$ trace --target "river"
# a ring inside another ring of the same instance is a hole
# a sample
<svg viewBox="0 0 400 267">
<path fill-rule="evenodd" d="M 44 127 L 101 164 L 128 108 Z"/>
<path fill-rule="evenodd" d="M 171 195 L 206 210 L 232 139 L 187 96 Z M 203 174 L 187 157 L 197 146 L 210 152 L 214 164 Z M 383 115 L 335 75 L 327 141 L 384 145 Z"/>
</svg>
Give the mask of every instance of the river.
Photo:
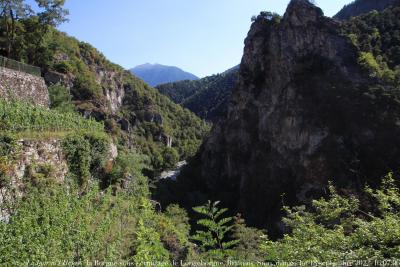
<svg viewBox="0 0 400 267">
<path fill-rule="evenodd" d="M 160 179 L 169 179 L 175 181 L 178 176 L 183 168 L 187 165 L 187 162 L 185 161 L 180 161 L 182 162 L 178 162 L 175 169 L 167 171 L 162 172 L 160 176 Z"/>
</svg>

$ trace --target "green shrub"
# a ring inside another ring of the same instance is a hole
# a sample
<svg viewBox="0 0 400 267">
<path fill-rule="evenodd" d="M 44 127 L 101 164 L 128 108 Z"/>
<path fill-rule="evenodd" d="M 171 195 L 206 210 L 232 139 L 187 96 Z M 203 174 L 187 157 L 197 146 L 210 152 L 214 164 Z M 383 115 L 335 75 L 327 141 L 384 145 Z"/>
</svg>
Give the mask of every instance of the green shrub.
<svg viewBox="0 0 400 267">
<path fill-rule="evenodd" d="M 246 226 L 245 221 L 239 213 L 238 215 L 234 217 L 234 222 L 232 230 L 232 238 L 238 241 L 234 249 L 232 254 L 234 259 L 239 259 L 251 261 L 255 262 L 260 261 L 265 258 L 265 254 L 260 248 L 261 244 L 265 241 L 263 237 L 266 235 L 266 231 L 259 229 Z"/>
<path fill-rule="evenodd" d="M 135 153 L 120 152 L 107 179 L 105 179 L 103 186 L 107 187 L 111 185 L 116 185 L 122 187 L 126 187 L 125 189 L 135 196 L 148 197 L 149 193 L 147 179 L 142 173 L 143 169 L 148 167 L 149 163 L 149 160 L 146 156 Z"/>
<path fill-rule="evenodd" d="M 71 100 L 71 97 L 69 93 L 68 89 L 63 86 L 59 85 L 53 85 L 48 88 L 50 101 L 50 106 L 51 108 L 61 112 L 74 112 L 75 108 Z"/>
<path fill-rule="evenodd" d="M 54 174 L 54 166 L 53 166 L 49 164 L 38 164 L 34 163 L 29 165 L 28 165 L 25 171 L 24 175 L 25 183 L 31 184 L 32 185 L 40 189 L 42 189 L 46 187 L 48 187 L 52 184 L 57 182 L 56 181 Z"/>
<path fill-rule="evenodd" d="M 25 103 L 15 101 L 13 102 L 7 102 L 3 100 L 0 100 L 0 130 L 12 132 L 31 131 L 77 131 L 81 130 L 86 131 L 104 131 L 104 127 L 102 123 L 99 123 L 91 119 L 85 119 L 78 114 L 72 113 L 62 113 L 55 110 L 49 110 L 44 107 L 35 106 Z"/>
<path fill-rule="evenodd" d="M 84 100 L 93 99 L 97 99 L 101 97 L 102 93 L 101 86 L 97 83 L 95 79 L 94 74 L 88 71 L 84 71 L 79 73 L 74 82 L 74 89 L 75 95 L 79 98 Z"/>
<path fill-rule="evenodd" d="M 135 264 L 135 266 L 140 266 L 147 262 L 160 262 L 169 263 L 169 255 L 168 251 L 164 248 L 162 243 L 161 243 L 159 234 L 155 230 L 150 227 L 146 227 L 142 219 L 139 222 L 139 227 L 136 233 L 136 239 L 135 241 L 136 245 L 136 249 L 135 254 L 133 257 L 133 261 Z"/>
<path fill-rule="evenodd" d="M 74 72 L 74 68 L 71 64 L 70 62 L 66 61 L 62 61 L 54 65 L 54 69 L 59 72 L 65 74 L 72 73 Z"/>
<path fill-rule="evenodd" d="M 78 133 L 69 136 L 63 140 L 63 150 L 66 156 L 70 173 L 74 177 L 81 188 L 85 189 L 90 178 L 94 175 L 98 177 L 102 177 L 102 170 L 105 165 L 107 159 L 109 148 L 109 139 L 102 133 Z"/>
<path fill-rule="evenodd" d="M 379 78 L 377 77 L 382 77 L 382 71 L 380 67 L 373 54 L 368 52 L 361 52 L 359 58 L 359 64 L 367 70 L 369 71 L 371 76 L 374 77 Z"/>
<path fill-rule="evenodd" d="M 18 206 L 14 202 L 15 213 L 11 215 L 8 223 L 0 222 L 0 266 L 22 266 L 39 262 L 49 262 L 76 261 L 90 261 L 96 259 L 112 259 L 112 248 L 118 242 L 106 240 L 106 236 L 110 235 L 112 223 L 109 219 L 106 211 L 109 207 L 110 194 L 106 193 L 99 197 L 99 193 L 95 188 L 79 198 L 77 192 L 56 184 L 48 184 L 40 189 L 33 187 L 27 187 L 24 197 L 18 201 Z"/>
<path fill-rule="evenodd" d="M 165 147 L 162 151 L 163 165 L 163 169 L 174 169 L 179 160 L 179 155 L 176 149 L 169 147 Z"/>
<path fill-rule="evenodd" d="M 11 185 L 11 178 L 12 172 L 14 168 L 14 161 L 18 156 L 18 146 L 17 141 L 12 135 L 6 134 L 0 134 L 0 189 L 8 187 Z"/>
<path fill-rule="evenodd" d="M 228 241 L 227 239 L 233 227 L 234 226 L 230 225 L 233 220 L 233 217 L 220 217 L 228 210 L 224 208 L 220 209 L 218 206 L 220 201 L 214 202 L 208 201 L 208 203 L 202 206 L 194 207 L 193 210 L 206 218 L 204 218 L 197 221 L 198 225 L 204 228 L 204 230 L 197 230 L 195 235 L 191 238 L 198 242 L 202 251 L 206 253 L 207 257 L 211 257 L 211 259 L 222 259 L 229 254 L 231 248 L 236 245 L 240 241 L 236 240 L 232 240 Z"/>
<path fill-rule="evenodd" d="M 1 134 L 0 137 L 0 157 L 8 157 L 14 153 L 11 152 L 15 152 L 15 150 L 17 146 L 17 141 L 12 135 L 8 134 Z"/>
<path fill-rule="evenodd" d="M 267 240 L 262 247 L 267 256 L 267 260 L 272 262 L 283 261 L 291 261 L 295 262 L 306 261 L 324 262 L 333 261 L 348 261 L 363 260 L 370 265 L 376 260 L 385 260 L 398 259 L 400 255 L 400 234 L 399 230 L 400 220 L 400 192 L 391 173 L 383 181 L 381 188 L 377 190 L 367 188 L 366 192 L 371 198 L 377 210 L 375 214 L 362 211 L 358 200 L 353 197 L 345 197 L 338 195 L 333 186 L 330 186 L 330 199 L 314 200 L 309 212 L 305 207 L 285 208 L 288 214 L 284 221 L 292 231 L 276 242 Z"/>
</svg>

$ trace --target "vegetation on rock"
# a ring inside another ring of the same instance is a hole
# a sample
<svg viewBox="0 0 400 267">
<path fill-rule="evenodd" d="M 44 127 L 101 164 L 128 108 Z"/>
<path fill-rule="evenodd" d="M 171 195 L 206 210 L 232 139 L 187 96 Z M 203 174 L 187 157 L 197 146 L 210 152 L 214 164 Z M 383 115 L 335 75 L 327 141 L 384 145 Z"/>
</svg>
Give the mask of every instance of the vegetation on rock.
<svg viewBox="0 0 400 267">
<path fill-rule="evenodd" d="M 110 144 L 109 138 L 103 134 L 99 133 L 76 133 L 66 137 L 63 141 L 63 151 L 67 160 L 69 168 L 69 174 L 77 181 L 80 188 L 86 188 L 91 177 L 101 178 L 108 159 L 108 156 Z"/>
</svg>

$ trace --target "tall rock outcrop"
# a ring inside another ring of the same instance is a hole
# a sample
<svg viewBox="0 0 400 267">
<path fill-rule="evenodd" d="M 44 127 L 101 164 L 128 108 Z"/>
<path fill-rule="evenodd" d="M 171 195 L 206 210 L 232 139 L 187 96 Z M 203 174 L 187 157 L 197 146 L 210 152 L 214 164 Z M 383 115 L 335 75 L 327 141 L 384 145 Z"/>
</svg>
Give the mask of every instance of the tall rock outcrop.
<svg viewBox="0 0 400 267">
<path fill-rule="evenodd" d="M 392 94 L 393 88 L 382 84 L 363 71 L 357 63 L 358 53 L 349 40 L 340 34 L 340 24 L 324 16 L 322 10 L 305 0 L 292 0 L 282 19 L 269 15 L 259 16 L 253 24 L 246 40 L 244 54 L 241 64 L 239 83 L 231 99 L 226 120 L 215 126 L 210 137 L 204 144 L 198 157 L 200 164 L 195 171 L 201 173 L 199 180 L 189 182 L 196 184 L 196 189 L 210 193 L 213 198 L 220 199 L 243 214 L 250 225 L 266 226 L 273 231 L 278 229 L 282 205 L 291 205 L 305 203 L 314 198 L 323 195 L 329 179 L 345 192 L 359 192 L 367 182 L 372 185 L 379 183 L 379 178 L 390 170 L 394 170 L 400 166 L 400 105 Z"/>
</svg>

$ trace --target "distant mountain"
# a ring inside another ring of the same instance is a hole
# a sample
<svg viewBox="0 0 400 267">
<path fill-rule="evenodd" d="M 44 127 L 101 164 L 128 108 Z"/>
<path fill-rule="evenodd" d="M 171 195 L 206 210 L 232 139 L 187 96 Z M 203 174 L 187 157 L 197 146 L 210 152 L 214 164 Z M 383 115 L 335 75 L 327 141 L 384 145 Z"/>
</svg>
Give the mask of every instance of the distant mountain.
<svg viewBox="0 0 400 267">
<path fill-rule="evenodd" d="M 215 122 L 222 117 L 225 112 L 227 106 L 232 92 L 236 85 L 239 71 L 239 65 L 238 65 L 220 74 L 210 76 L 194 81 L 183 81 L 165 84 L 160 85 L 156 87 L 161 93 L 169 97 L 173 101 L 187 108 L 203 119 Z"/>
<path fill-rule="evenodd" d="M 334 18 L 342 20 L 346 20 L 352 17 L 354 17 L 375 10 L 380 11 L 391 5 L 395 4 L 399 0 L 357 0 L 345 6 L 344 6 L 341 11 L 338 12 L 334 17 Z"/>
<path fill-rule="evenodd" d="M 150 85 L 152 86 L 156 86 L 160 84 L 173 82 L 177 81 L 188 80 L 195 80 L 199 79 L 198 77 L 177 67 L 172 66 L 168 66 L 157 64 L 153 64 L 145 63 L 147 64 L 140 65 L 130 70 L 133 74 L 140 78 Z"/>
</svg>

